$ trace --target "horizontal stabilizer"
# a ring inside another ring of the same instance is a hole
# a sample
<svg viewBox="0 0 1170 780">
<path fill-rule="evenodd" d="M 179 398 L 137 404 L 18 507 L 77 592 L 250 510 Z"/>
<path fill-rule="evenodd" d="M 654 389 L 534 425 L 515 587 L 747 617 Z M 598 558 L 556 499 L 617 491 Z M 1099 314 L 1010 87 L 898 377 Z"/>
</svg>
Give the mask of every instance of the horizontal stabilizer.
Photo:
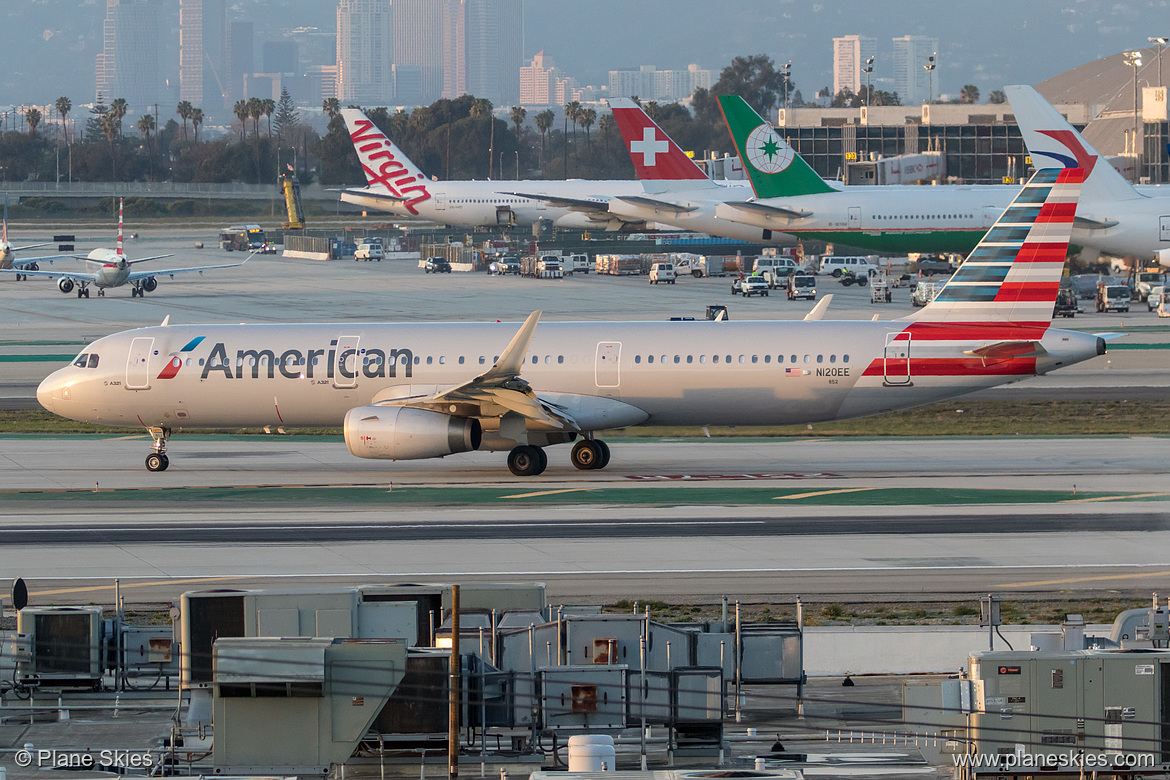
<svg viewBox="0 0 1170 780">
<path fill-rule="evenodd" d="M 980 357 L 985 365 L 990 360 L 995 361 L 1016 358 L 1039 357 L 1047 354 L 1047 350 L 1043 347 L 1040 341 L 1034 340 L 1004 340 L 985 345 L 972 350 L 966 350 L 964 354 Z"/>
<path fill-rule="evenodd" d="M 1078 214 L 1074 219 L 1074 228 L 1093 230 L 1101 230 L 1110 228 L 1120 224 L 1118 220 L 1088 215 Z"/>
</svg>

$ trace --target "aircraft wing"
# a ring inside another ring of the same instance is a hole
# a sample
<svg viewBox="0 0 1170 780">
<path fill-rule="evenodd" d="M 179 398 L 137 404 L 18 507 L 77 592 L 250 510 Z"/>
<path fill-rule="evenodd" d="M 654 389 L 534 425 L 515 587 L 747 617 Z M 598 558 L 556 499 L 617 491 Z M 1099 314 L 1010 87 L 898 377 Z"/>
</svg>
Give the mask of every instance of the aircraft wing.
<svg viewBox="0 0 1170 780">
<path fill-rule="evenodd" d="M 584 213 L 604 215 L 608 220 L 611 216 L 608 211 L 608 201 L 599 201 L 541 194 L 514 192 L 508 192 L 507 194 L 534 200 L 542 201 L 553 207 L 564 208 Z"/>
<path fill-rule="evenodd" d="M 10 269 L 0 269 L 0 273 L 19 274 L 23 276 L 53 278 L 67 278 L 80 281 L 91 282 L 95 280 L 95 276 L 92 272 L 78 271 L 63 271 L 27 270 L 19 268 L 14 268 Z"/>
<path fill-rule="evenodd" d="M 18 247 L 13 247 L 12 251 L 19 252 L 50 245 L 58 242 L 40 242 L 38 243 L 30 244 Z"/>
<path fill-rule="evenodd" d="M 787 219 L 797 219 L 811 216 L 815 212 L 810 211 L 786 208 L 781 206 L 768 204 L 758 201 L 745 201 L 743 202 L 731 202 L 720 204 L 719 208 L 733 212 L 737 211 L 746 214 L 762 215 L 768 217 L 777 217 Z"/>
<path fill-rule="evenodd" d="M 677 204 L 643 196 L 620 196 L 613 200 L 622 201 L 639 207 L 652 209 L 656 213 L 675 215 L 690 213 L 698 210 L 699 206 Z"/>
<path fill-rule="evenodd" d="M 12 267 L 17 268 L 22 268 L 31 264 L 45 262 L 50 263 L 63 258 L 75 258 L 75 255 L 61 254 L 36 257 L 19 257 L 12 260 Z M 26 249 L 30 247 L 23 247 Z"/>
<path fill-rule="evenodd" d="M 165 258 L 173 256 L 173 253 L 159 255 L 130 260 L 126 260 L 126 264 L 129 265 Z"/>
<path fill-rule="evenodd" d="M 137 271 L 130 273 L 127 277 L 127 282 L 132 283 L 149 277 L 164 276 L 173 277 L 178 274 L 196 272 L 202 273 L 204 271 L 242 266 L 257 253 L 253 252 L 242 261 L 237 263 L 170 269 L 165 269 L 150 271 Z M 131 262 L 142 262 L 142 260 L 136 260 Z M 147 259 L 158 259 L 156 258 L 143 258 Z M 166 257 L 172 255 L 162 255 Z"/>
</svg>

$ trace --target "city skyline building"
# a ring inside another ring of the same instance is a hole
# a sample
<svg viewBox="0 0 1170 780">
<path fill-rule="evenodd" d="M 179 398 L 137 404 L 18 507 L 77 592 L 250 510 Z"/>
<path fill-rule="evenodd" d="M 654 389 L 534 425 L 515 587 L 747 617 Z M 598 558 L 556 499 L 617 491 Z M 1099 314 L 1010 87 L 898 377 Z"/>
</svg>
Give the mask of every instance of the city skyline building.
<svg viewBox="0 0 1170 780">
<path fill-rule="evenodd" d="M 164 76 L 160 73 L 158 37 L 159 25 L 159 8 L 152 0 L 107 0 L 106 16 L 103 22 L 103 49 L 96 57 L 96 97 L 106 102 L 118 98 L 124 98 L 132 110 L 143 114 L 162 97 Z"/>
<path fill-rule="evenodd" d="M 398 96 L 398 102 L 430 104 L 442 96 L 444 84 L 443 71 L 444 11 L 449 0 L 393 0 L 394 52 L 393 65 L 398 66 L 418 66 L 421 87 L 417 90 L 410 86 L 407 91 L 418 96 L 408 101 Z M 403 69 L 395 76 L 403 76 L 404 87 L 415 78 L 409 69 Z"/>
<path fill-rule="evenodd" d="M 233 21 L 228 24 L 227 67 L 228 75 L 225 102 L 231 104 L 245 96 L 244 78 L 255 71 L 254 32 L 253 22 L 243 21 Z"/>
<path fill-rule="evenodd" d="M 371 107 L 392 105 L 394 101 L 392 64 L 393 60 L 393 13 L 390 0 L 340 0 L 337 10 L 337 53 L 338 63 L 337 98 L 344 104 L 354 104 Z"/>
<path fill-rule="evenodd" d="M 445 0 L 443 7 L 442 36 L 442 63 L 443 77 L 442 98 L 454 99 L 467 92 L 466 71 L 466 8 L 467 0 Z"/>
<path fill-rule="evenodd" d="M 496 106 L 513 104 L 519 101 L 519 70 L 522 65 L 523 29 L 521 0 L 465 0 L 466 87 L 468 93 L 489 100 Z"/>
<path fill-rule="evenodd" d="M 911 105 L 925 102 L 930 97 L 929 93 L 932 87 L 937 95 L 938 79 L 932 79 L 925 68 L 929 56 L 937 56 L 938 46 L 938 39 L 925 36 L 907 35 L 892 39 L 893 47 L 893 70 L 895 89 L 899 96 L 903 105 Z"/>
<path fill-rule="evenodd" d="M 712 74 L 710 70 L 701 68 L 695 64 L 691 64 L 684 70 L 660 70 L 652 65 L 645 65 L 635 69 L 622 69 L 609 71 L 608 92 L 609 97 L 637 97 L 644 100 L 673 101 L 689 99 L 699 87 L 710 89 L 712 82 Z"/>
<path fill-rule="evenodd" d="M 225 106 L 226 95 L 230 92 L 226 10 L 225 0 L 179 0 L 179 74 L 180 100 L 186 101 L 208 113 L 221 111 Z"/>
<path fill-rule="evenodd" d="M 876 57 L 877 49 L 876 39 L 857 35 L 847 35 L 833 38 L 833 71 L 834 75 L 833 90 L 835 95 L 847 88 L 855 94 L 860 94 L 864 82 L 863 69 L 869 57 Z"/>
</svg>

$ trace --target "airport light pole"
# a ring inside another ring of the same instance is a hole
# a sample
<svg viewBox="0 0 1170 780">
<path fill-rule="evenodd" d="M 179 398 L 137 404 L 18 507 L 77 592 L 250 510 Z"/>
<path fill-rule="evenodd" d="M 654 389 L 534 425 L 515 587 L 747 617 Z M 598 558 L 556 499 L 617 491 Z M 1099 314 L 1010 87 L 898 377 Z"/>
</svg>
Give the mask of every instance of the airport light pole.
<svg viewBox="0 0 1170 780">
<path fill-rule="evenodd" d="M 927 57 L 927 64 L 923 66 L 928 74 L 928 99 L 927 103 L 931 103 L 933 100 L 933 89 L 932 78 L 936 65 L 936 59 L 937 51 L 931 55 Z"/>
<path fill-rule="evenodd" d="M 788 94 L 792 62 L 790 59 L 782 68 L 781 74 L 783 79 L 782 94 L 782 104 L 785 110 L 787 109 L 788 99 Z"/>
<path fill-rule="evenodd" d="M 1148 41 L 1157 45 L 1156 46 L 1158 67 L 1158 86 L 1163 87 L 1161 61 L 1162 48 L 1168 43 L 1170 43 L 1170 38 L 1166 37 L 1149 37 Z"/>
<path fill-rule="evenodd" d="M 866 75 L 866 93 L 864 105 L 868 108 L 872 103 L 871 80 L 871 76 L 875 57 L 871 55 L 867 58 L 866 65 L 863 69 L 863 71 Z"/>
<path fill-rule="evenodd" d="M 1138 145 L 1138 124 L 1139 120 L 1138 97 L 1138 70 L 1142 65 L 1142 51 L 1127 51 L 1124 56 L 1124 62 L 1133 68 L 1133 105 L 1134 113 L 1133 136 L 1133 153 L 1135 157 L 1135 168 L 1139 163 Z"/>
</svg>

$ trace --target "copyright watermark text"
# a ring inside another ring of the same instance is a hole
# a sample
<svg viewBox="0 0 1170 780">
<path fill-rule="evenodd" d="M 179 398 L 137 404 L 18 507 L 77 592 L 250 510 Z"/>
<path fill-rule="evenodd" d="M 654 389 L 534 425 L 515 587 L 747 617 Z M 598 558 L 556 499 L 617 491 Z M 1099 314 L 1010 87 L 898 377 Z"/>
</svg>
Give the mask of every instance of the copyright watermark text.
<svg viewBox="0 0 1170 780">
<path fill-rule="evenodd" d="M 130 769 L 145 769 L 153 767 L 156 762 L 155 756 L 149 751 L 116 749 L 90 750 L 22 749 L 15 752 L 14 760 L 18 767 L 51 768 L 111 769 L 121 768 Z"/>
</svg>

